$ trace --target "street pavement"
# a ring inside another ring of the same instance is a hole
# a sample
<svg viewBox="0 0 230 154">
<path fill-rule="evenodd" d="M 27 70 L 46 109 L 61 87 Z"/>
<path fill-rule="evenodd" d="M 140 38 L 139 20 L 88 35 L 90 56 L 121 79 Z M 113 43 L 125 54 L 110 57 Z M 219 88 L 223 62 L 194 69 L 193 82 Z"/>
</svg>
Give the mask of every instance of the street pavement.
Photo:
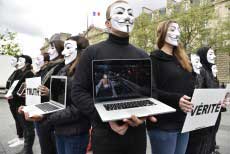
<svg viewBox="0 0 230 154">
<path fill-rule="evenodd" d="M 16 133 L 14 121 L 11 114 L 9 110 L 9 107 L 7 101 L 3 99 L 0 99 L 0 154 L 14 154 L 22 149 L 22 146 L 21 146 L 14 148 L 9 148 L 7 144 L 8 141 L 16 137 Z M 217 135 L 217 143 L 220 147 L 220 150 L 221 154 L 230 154 L 230 109 L 228 109 L 229 111 L 222 114 L 222 119 L 221 123 L 220 128 Z M 34 154 L 40 154 L 40 149 L 37 137 L 36 136 L 34 147 L 33 145 Z M 147 154 L 151 154 L 151 150 L 150 147 L 149 142 L 148 140 L 147 149 Z"/>
</svg>

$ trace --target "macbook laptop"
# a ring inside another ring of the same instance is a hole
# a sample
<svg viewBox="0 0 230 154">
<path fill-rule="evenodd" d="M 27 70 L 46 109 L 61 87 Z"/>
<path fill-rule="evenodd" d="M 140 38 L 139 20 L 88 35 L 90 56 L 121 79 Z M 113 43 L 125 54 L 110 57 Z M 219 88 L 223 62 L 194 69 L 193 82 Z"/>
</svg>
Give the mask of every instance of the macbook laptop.
<svg viewBox="0 0 230 154">
<path fill-rule="evenodd" d="M 152 89 L 151 91 L 152 84 L 151 59 L 135 59 L 131 60 L 129 59 L 119 60 L 116 59 L 112 60 L 94 60 L 92 63 L 93 97 L 95 106 L 103 122 L 119 120 L 126 118 L 129 118 L 133 115 L 140 117 L 168 113 L 177 111 L 175 109 L 157 100 L 152 98 Z"/>
<path fill-rule="evenodd" d="M 66 108 L 66 102 L 67 84 L 67 77 L 65 76 L 53 76 L 51 77 L 50 86 L 50 100 L 49 102 L 45 102 L 40 104 L 25 106 L 23 109 L 24 112 L 28 112 L 30 117 L 31 117 L 34 115 L 39 115 L 46 114 L 58 111 Z"/>
</svg>

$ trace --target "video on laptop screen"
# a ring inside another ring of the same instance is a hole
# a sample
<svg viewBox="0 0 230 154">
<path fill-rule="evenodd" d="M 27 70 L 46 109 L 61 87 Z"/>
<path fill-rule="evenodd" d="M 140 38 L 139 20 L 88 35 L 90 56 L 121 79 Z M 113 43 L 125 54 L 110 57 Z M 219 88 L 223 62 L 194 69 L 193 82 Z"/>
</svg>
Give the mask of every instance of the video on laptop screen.
<svg viewBox="0 0 230 154">
<path fill-rule="evenodd" d="M 148 58 L 144 60 L 111 60 L 97 61 L 93 61 L 93 76 L 94 94 L 94 98 L 96 102 L 127 99 L 138 98 L 151 97 L 151 62 Z"/>
<path fill-rule="evenodd" d="M 64 105 L 65 99 L 65 86 L 66 82 L 65 84 L 66 80 L 65 79 L 57 78 L 51 78 L 51 87 L 50 100 L 53 101 L 54 101 L 63 105 Z"/>
</svg>

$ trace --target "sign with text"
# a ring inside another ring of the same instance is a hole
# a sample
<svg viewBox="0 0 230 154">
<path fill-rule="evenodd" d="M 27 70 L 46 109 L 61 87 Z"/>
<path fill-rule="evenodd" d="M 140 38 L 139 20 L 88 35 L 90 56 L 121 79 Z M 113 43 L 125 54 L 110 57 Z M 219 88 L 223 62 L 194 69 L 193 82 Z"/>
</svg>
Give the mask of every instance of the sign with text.
<svg viewBox="0 0 230 154">
<path fill-rule="evenodd" d="M 27 78 L 26 81 L 26 105 L 33 105 L 40 104 L 41 102 L 41 95 L 39 91 L 39 89 L 38 89 L 41 84 L 41 77 L 36 77 L 34 78 Z"/>
<path fill-rule="evenodd" d="M 8 98 L 12 96 L 12 93 L 17 85 L 19 81 L 20 80 L 15 80 L 7 92 L 7 94 L 3 97 Z"/>
<path fill-rule="evenodd" d="M 194 106 L 192 112 L 188 112 L 186 117 L 182 131 L 182 133 L 203 128 L 208 127 L 215 125 L 217 118 L 221 109 L 221 105 L 220 103 L 224 98 L 226 91 L 226 89 L 195 89 L 191 102 L 192 102 Z"/>
</svg>

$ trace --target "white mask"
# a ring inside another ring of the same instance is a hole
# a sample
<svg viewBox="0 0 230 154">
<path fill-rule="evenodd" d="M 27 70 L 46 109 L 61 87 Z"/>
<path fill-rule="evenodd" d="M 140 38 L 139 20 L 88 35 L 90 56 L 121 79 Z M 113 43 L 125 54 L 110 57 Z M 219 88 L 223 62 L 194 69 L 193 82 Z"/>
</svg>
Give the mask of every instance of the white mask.
<svg viewBox="0 0 230 154">
<path fill-rule="evenodd" d="M 179 25 L 176 23 L 170 23 L 168 28 L 166 36 L 165 41 L 171 45 L 176 46 L 178 46 L 179 41 L 180 33 Z"/>
<path fill-rule="evenodd" d="M 24 67 L 26 63 L 26 59 L 22 57 L 19 57 L 17 64 L 18 65 L 18 69 L 20 69 Z"/>
<path fill-rule="evenodd" d="M 195 54 L 191 54 L 191 61 L 193 69 L 196 74 L 200 74 L 200 70 L 202 66 L 202 64 L 200 62 L 200 57 L 199 56 Z"/>
<path fill-rule="evenodd" d="M 77 56 L 77 42 L 72 40 L 66 40 L 64 43 L 64 50 L 62 51 L 62 55 L 64 55 L 65 63 L 66 65 L 70 63 L 75 60 L 75 59 Z"/>
<path fill-rule="evenodd" d="M 217 77 L 217 71 L 218 73 L 217 66 L 216 65 L 212 65 L 211 70 L 212 68 L 212 73 L 214 77 Z"/>
<path fill-rule="evenodd" d="M 216 58 L 214 50 L 213 50 L 210 48 L 207 53 L 207 61 L 212 64 L 215 64 L 215 58 Z"/>
<path fill-rule="evenodd" d="M 34 64 L 34 68 L 33 66 L 35 72 L 41 71 L 40 70 L 41 68 L 44 64 L 44 56 L 43 55 L 39 55 L 39 56 L 35 58 Z"/>
<path fill-rule="evenodd" d="M 112 5 L 110 13 L 111 23 L 112 27 L 117 30 L 122 32 L 129 33 L 132 31 L 134 25 L 134 21 L 133 10 L 128 4 L 121 2 L 122 3 L 117 3 L 113 5 Z"/>
<path fill-rule="evenodd" d="M 16 67 L 17 63 L 17 58 L 13 57 L 12 58 L 10 61 L 10 63 L 12 67 Z"/>
<path fill-rule="evenodd" d="M 50 57 L 50 60 L 52 60 L 56 58 L 57 56 L 58 58 L 58 53 L 54 45 L 50 45 L 49 48 L 48 53 Z"/>
</svg>

